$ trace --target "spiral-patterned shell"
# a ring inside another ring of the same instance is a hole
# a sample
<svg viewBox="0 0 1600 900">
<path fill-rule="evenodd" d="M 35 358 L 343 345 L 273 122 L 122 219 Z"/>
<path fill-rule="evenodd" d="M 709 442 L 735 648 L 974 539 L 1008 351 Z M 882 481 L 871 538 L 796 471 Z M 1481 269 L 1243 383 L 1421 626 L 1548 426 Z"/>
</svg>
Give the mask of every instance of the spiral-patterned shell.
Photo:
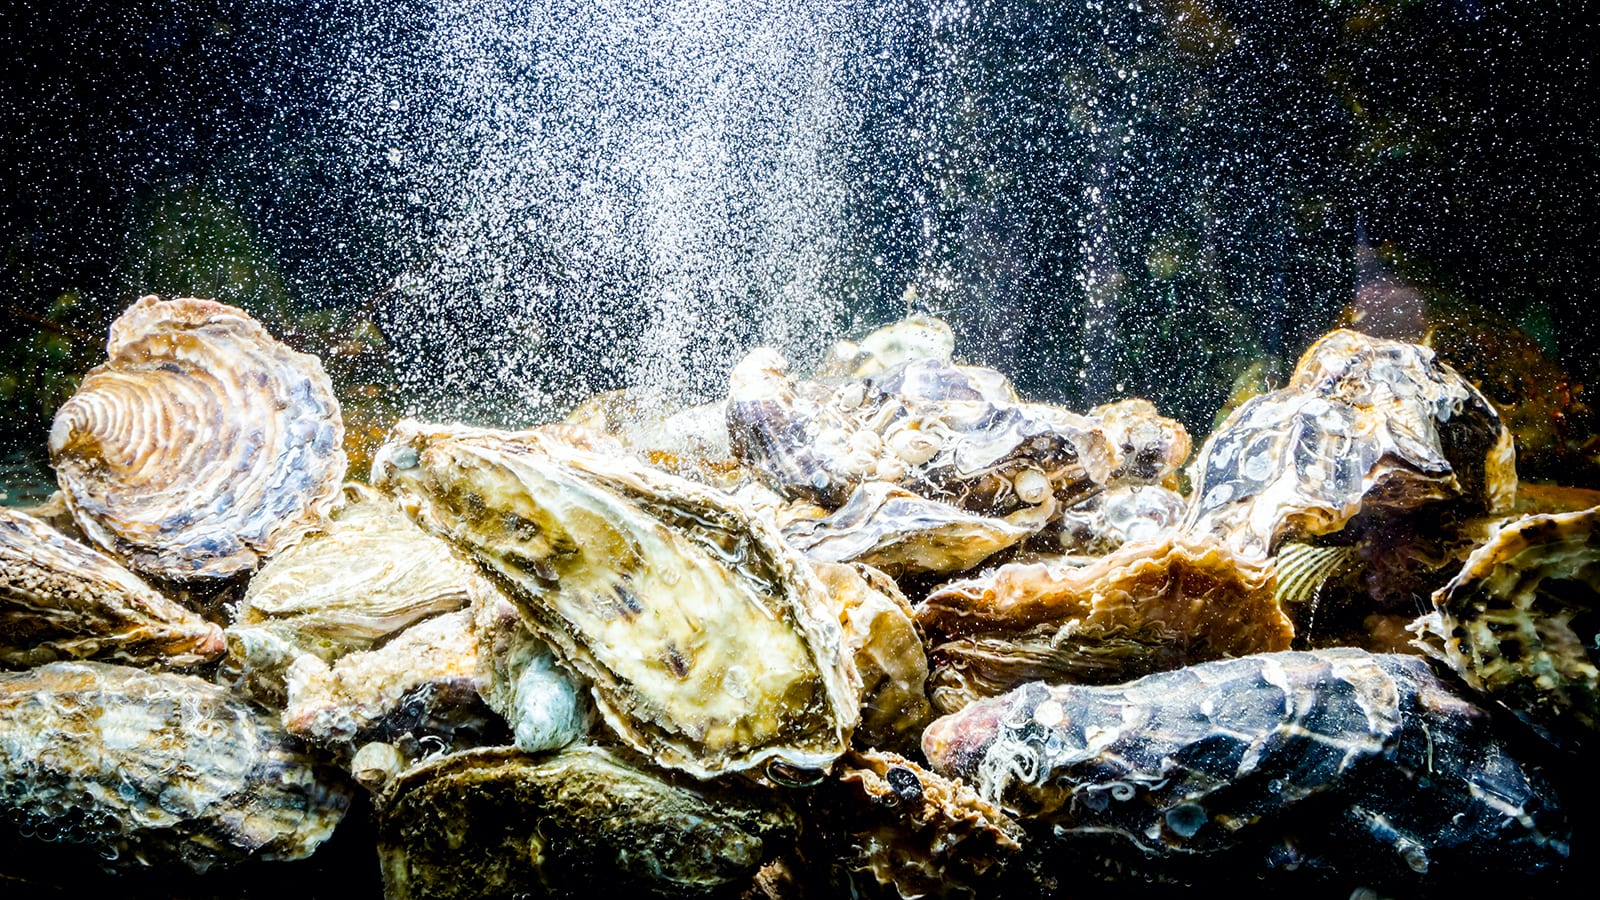
<svg viewBox="0 0 1600 900">
<path fill-rule="evenodd" d="M 50 435 L 50 450 L 58 481 L 79 526 L 90 539 L 145 575 L 185 581 L 225 578 L 253 570 L 262 559 L 301 534 L 333 506 L 346 469 L 342 420 L 330 381 L 316 357 L 289 350 L 242 310 L 201 298 L 163 301 L 147 295 L 111 326 L 107 362 L 88 373 L 76 394 L 58 410 Z"/>
</svg>

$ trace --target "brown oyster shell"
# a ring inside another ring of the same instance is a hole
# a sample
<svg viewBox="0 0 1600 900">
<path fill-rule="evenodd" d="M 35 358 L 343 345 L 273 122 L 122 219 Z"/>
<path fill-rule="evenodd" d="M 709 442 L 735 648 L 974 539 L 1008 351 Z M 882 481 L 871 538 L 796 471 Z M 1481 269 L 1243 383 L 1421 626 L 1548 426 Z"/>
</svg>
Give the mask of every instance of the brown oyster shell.
<svg viewBox="0 0 1600 900">
<path fill-rule="evenodd" d="M 346 469 L 342 420 L 330 381 L 316 357 L 291 351 L 240 309 L 200 298 L 163 301 L 153 296 L 141 298 L 111 326 L 108 361 L 86 375 L 77 392 L 57 411 L 48 443 L 58 480 L 80 528 L 95 543 L 143 575 L 187 581 L 228 578 L 254 570 L 260 561 L 308 530 L 333 506 Z"/>
<path fill-rule="evenodd" d="M 930 697 L 941 711 L 950 713 L 979 698 L 999 694 L 1029 680 L 1109 683 L 1218 658 L 1290 648 L 1294 627 L 1274 599 L 1272 566 L 1237 556 L 1222 542 L 1202 536 L 1179 534 L 1155 541 L 1129 544 L 1084 566 L 1063 563 L 1010 563 L 976 578 L 954 582 L 937 589 L 916 607 L 918 621 L 930 638 Z"/>
<path fill-rule="evenodd" d="M 597 709 L 618 737 L 660 763 L 703 777 L 769 766 L 822 770 L 844 750 L 858 718 L 859 676 L 843 645 L 835 608 L 807 562 L 783 542 L 773 526 L 723 492 L 622 459 L 593 454 L 565 439 L 538 432 L 512 433 L 401 422 L 375 461 L 376 478 L 425 526 L 463 546 L 512 593 L 533 633 L 550 644 L 565 664 L 592 683 Z"/>
<path fill-rule="evenodd" d="M 1429 349 L 1340 329 L 1325 335 L 1304 353 L 1287 387 L 1254 397 L 1235 410 L 1206 441 L 1195 463 L 1193 502 L 1184 528 L 1223 536 L 1241 555 L 1268 556 L 1287 535 L 1320 536 L 1341 529 L 1357 512 L 1408 511 L 1438 501 L 1459 499 L 1476 511 L 1501 512 L 1512 507 L 1516 485 L 1513 441 L 1489 401 L 1454 370 L 1436 361 Z"/>
<path fill-rule="evenodd" d="M 864 565 L 817 563 L 813 566 L 839 607 L 845 640 L 851 651 L 862 682 L 861 721 L 854 734 L 855 745 L 914 751 L 922 728 L 934 715 L 926 693 L 928 666 L 922 640 L 913 618 L 913 608 L 892 579 L 882 572 Z"/>
<path fill-rule="evenodd" d="M 107 555 L 68 538 L 33 517 L 0 506 L 0 666 L 30 667 L 59 660 L 92 658 L 135 665 L 190 666 L 217 658 L 224 649 L 221 627 L 158 593 Z"/>
<path fill-rule="evenodd" d="M 424 619 L 466 607 L 476 597 L 496 592 L 471 563 L 444 541 L 422 530 L 391 501 L 357 485 L 346 485 L 346 501 L 320 528 L 273 557 L 253 576 L 227 630 L 228 654 L 220 677 L 267 705 L 283 706 L 285 670 L 301 655 L 309 653 L 330 665 L 349 652 L 362 651 Z"/>
<path fill-rule="evenodd" d="M 0 812 L 31 830 L 58 830 L 98 854 L 107 866 L 122 869 L 180 866 L 199 872 L 252 859 L 289 860 L 309 856 L 332 832 L 348 808 L 350 795 L 338 773 L 319 764 L 271 716 L 255 709 L 222 688 L 193 677 L 92 662 L 62 662 L 0 676 Z"/>
<path fill-rule="evenodd" d="M 615 753 L 581 745 L 553 755 L 530 755 L 508 749 L 475 750 L 445 757 L 403 773 L 380 798 L 377 824 L 379 855 L 387 899 L 476 900 L 483 897 L 701 896 L 747 883 L 761 866 L 792 840 L 797 826 L 793 814 L 769 799 L 747 797 L 712 783 L 692 783 L 644 768 Z"/>
<path fill-rule="evenodd" d="M 1487 542 L 1472 552 L 1455 578 L 1433 595 L 1434 611 L 1417 619 L 1410 627 L 1424 652 L 1449 666 L 1471 686 L 1503 704 L 1552 737 L 1587 747 L 1600 741 L 1600 653 L 1596 648 L 1595 618 L 1600 606 L 1600 507 L 1575 512 L 1523 516 L 1504 523 Z"/>
</svg>

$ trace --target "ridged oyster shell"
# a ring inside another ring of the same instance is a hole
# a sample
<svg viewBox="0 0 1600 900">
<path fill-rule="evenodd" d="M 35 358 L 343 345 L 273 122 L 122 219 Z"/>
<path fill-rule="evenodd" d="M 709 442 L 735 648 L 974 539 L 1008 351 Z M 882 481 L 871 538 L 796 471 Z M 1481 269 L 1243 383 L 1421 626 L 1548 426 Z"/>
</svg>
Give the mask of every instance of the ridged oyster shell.
<svg viewBox="0 0 1600 900">
<path fill-rule="evenodd" d="M 395 900 L 536 896 L 700 896 L 746 883 L 763 863 L 792 841 L 796 826 L 793 814 L 774 804 L 762 804 L 710 784 L 691 783 L 640 767 L 615 754 L 595 747 L 575 747 L 554 755 L 529 755 L 508 749 L 476 750 L 445 757 L 404 774 L 383 794 L 379 804 L 378 843 L 386 897 Z"/>
<path fill-rule="evenodd" d="M 92 541 L 140 573 L 169 580 L 222 579 L 254 570 L 262 559 L 299 537 L 333 506 L 346 469 L 342 421 L 329 379 L 316 357 L 291 351 L 241 310 L 208 300 L 190 298 L 166 301 L 148 295 L 133 305 L 111 327 L 107 362 L 87 374 L 76 392 L 57 412 L 49 437 L 51 461 L 77 524 Z"/>
<path fill-rule="evenodd" d="M 566 664 L 592 682 L 599 713 L 618 736 L 659 763 L 705 777 L 777 764 L 798 769 L 825 769 L 845 748 L 858 718 L 860 678 L 843 646 L 836 611 L 808 564 L 783 542 L 773 526 L 723 493 L 634 463 L 589 452 L 558 433 L 509 433 L 402 421 L 374 462 L 375 478 L 427 527 L 466 548 L 510 590 L 535 634 L 550 643 Z"/>
<path fill-rule="evenodd" d="M 68 538 L 33 517 L 0 506 L 0 665 L 22 667 L 69 659 L 93 658 L 136 665 L 190 666 L 217 658 L 224 649 L 221 628 L 154 590 L 107 555 Z"/>
<path fill-rule="evenodd" d="M 1525 516 L 1509 521 L 1469 556 L 1456 578 L 1433 595 L 1435 610 L 1410 625 L 1423 649 L 1458 673 L 1470 685 L 1499 701 L 1549 734 L 1587 746 L 1600 740 L 1600 654 L 1596 621 L 1600 600 L 1600 507 L 1576 512 Z"/>
<path fill-rule="evenodd" d="M 365 650 L 421 620 L 467 607 L 475 597 L 497 592 L 470 562 L 444 541 L 424 531 L 391 501 L 357 485 L 346 485 L 346 501 L 323 525 L 269 560 L 252 578 L 227 630 L 228 655 L 221 678 L 266 704 L 281 707 L 285 701 L 284 680 L 288 667 L 302 654 L 310 654 L 331 665 L 347 653 Z"/>
<path fill-rule="evenodd" d="M 935 722 L 924 735 L 923 749 L 937 772 L 965 780 L 1012 814 L 1047 822 L 1064 840 L 1112 836 L 1125 852 L 1174 861 L 1245 849 L 1266 864 L 1335 866 L 1342 877 L 1364 883 L 1412 884 L 1489 877 L 1520 878 L 1558 869 L 1567 853 L 1568 826 L 1549 784 L 1499 737 L 1487 712 L 1458 696 L 1417 657 L 1343 649 L 1271 653 L 1205 663 L 1111 687 L 1029 684 Z"/>
<path fill-rule="evenodd" d="M 1065 561 L 1006 564 L 976 577 L 953 582 L 934 591 L 916 607 L 917 620 L 929 637 L 931 673 L 929 691 L 934 704 L 947 714 L 976 699 L 1001 694 L 1028 680 L 1110 683 L 1208 660 L 1257 652 L 1289 649 L 1294 628 L 1274 599 L 1272 567 L 1237 555 L 1215 539 L 1179 534 L 1161 540 L 1129 544 L 1084 566 Z"/>
<path fill-rule="evenodd" d="M 217 686 L 192 677 L 92 662 L 61 662 L 22 672 L 0 674 L 0 812 L 41 836 L 87 847 L 111 867 L 126 869 L 180 865 L 199 872 L 249 859 L 288 860 L 306 857 L 329 836 L 346 811 L 350 796 L 338 774 L 318 764 L 276 721 Z"/>
<path fill-rule="evenodd" d="M 1478 511 L 1508 511 L 1514 499 L 1516 483 L 1513 441 L 1487 398 L 1426 348 L 1339 329 L 1326 335 L 1305 351 L 1287 387 L 1253 397 L 1233 412 L 1206 441 L 1194 465 L 1194 497 L 1184 529 L 1215 534 L 1229 541 L 1239 553 L 1257 557 L 1269 556 L 1286 535 L 1324 535 L 1342 528 L 1358 512 L 1413 510 L 1428 503 L 1459 498 Z"/>
</svg>

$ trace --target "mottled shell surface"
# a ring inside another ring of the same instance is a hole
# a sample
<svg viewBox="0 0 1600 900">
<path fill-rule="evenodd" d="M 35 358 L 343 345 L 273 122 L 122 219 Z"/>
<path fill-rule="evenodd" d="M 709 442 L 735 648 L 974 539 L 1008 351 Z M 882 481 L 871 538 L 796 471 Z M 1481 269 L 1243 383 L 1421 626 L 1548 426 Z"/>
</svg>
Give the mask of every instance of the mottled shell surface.
<svg viewBox="0 0 1600 900">
<path fill-rule="evenodd" d="M 843 507 L 822 519 L 797 519 L 784 529 L 785 539 L 812 559 L 824 562 L 862 562 L 895 576 L 956 573 L 970 569 L 1001 550 L 1011 547 L 1040 530 L 1054 507 L 1053 503 L 1030 507 L 1004 519 L 970 513 L 949 504 L 930 500 L 883 482 L 870 482 L 857 487 Z"/>
<path fill-rule="evenodd" d="M 228 655 L 221 677 L 267 705 L 283 705 L 285 671 L 300 655 L 310 653 L 329 665 L 348 653 L 364 650 L 423 619 L 464 608 L 477 596 L 495 592 L 472 563 L 444 541 L 424 531 L 390 500 L 349 484 L 346 502 L 316 531 L 270 559 L 252 579 L 227 631 Z"/>
<path fill-rule="evenodd" d="M 976 895 L 982 888 L 995 889 L 995 878 L 1022 848 L 1023 830 L 1007 815 L 961 780 L 947 778 L 895 753 L 871 750 L 852 752 L 842 760 L 835 780 L 824 787 L 824 801 L 832 827 L 827 838 L 843 844 L 826 855 L 848 870 L 866 876 L 869 885 L 884 886 L 905 900 L 924 897 Z"/>
<path fill-rule="evenodd" d="M 534 634 L 549 643 L 566 665 L 591 682 L 598 709 L 608 726 L 630 745 L 661 763 L 705 778 L 731 771 L 760 770 L 770 762 L 801 769 L 826 768 L 845 748 L 858 719 L 859 676 L 841 638 L 837 612 L 807 562 L 784 543 L 773 526 L 725 493 L 621 459 L 596 455 L 547 434 L 494 432 L 402 422 L 375 462 L 377 477 L 425 526 L 467 548 L 513 594 Z"/>
<path fill-rule="evenodd" d="M 0 507 L 0 666 L 26 667 L 60 660 L 92 658 L 135 665 L 189 666 L 215 659 L 224 649 L 221 628 L 157 592 L 107 555 L 70 539 L 28 515 Z"/>
<path fill-rule="evenodd" d="M 1116 483 L 1163 485 L 1169 486 L 1191 453 L 1191 438 L 1181 422 L 1160 415 L 1153 403 L 1142 398 L 1131 398 L 1091 409 L 1087 416 L 1098 423 L 1118 460 L 1110 479 Z"/>
<path fill-rule="evenodd" d="M 966 780 L 1011 813 L 1050 822 L 1059 836 L 1114 835 L 1136 854 L 1169 858 L 1203 856 L 1249 846 L 1269 860 L 1289 846 L 1299 855 L 1279 862 L 1334 863 L 1345 877 L 1404 883 L 1495 876 L 1519 877 L 1558 869 L 1567 851 L 1568 827 L 1548 784 L 1498 737 L 1486 712 L 1452 693 L 1417 656 L 1375 655 L 1346 647 L 1321 651 L 1272 653 L 1206 663 L 1112 687 L 1030 684 L 935 722 L 925 733 L 923 748 L 936 771 Z"/>
<path fill-rule="evenodd" d="M 1239 557 L 1215 539 L 1180 534 L 1157 541 L 1129 544 L 1084 566 L 1067 562 L 1006 564 L 980 576 L 943 585 L 916 607 L 918 621 L 929 637 L 931 672 L 929 692 L 937 708 L 949 713 L 980 697 L 994 696 L 1030 680 L 1107 683 L 1223 657 L 1290 648 L 1294 628 L 1274 599 L 1272 567 Z"/>
<path fill-rule="evenodd" d="M 589 730 L 592 708 L 588 701 L 589 687 L 560 664 L 550 646 L 530 631 L 514 603 L 498 590 L 475 602 L 473 611 L 477 648 L 479 694 L 511 727 L 514 746 L 528 753 L 558 749 L 579 740 Z"/>
<path fill-rule="evenodd" d="M 333 505 L 346 470 L 342 418 L 328 378 L 316 357 L 291 351 L 241 310 L 208 300 L 144 297 L 112 325 L 107 361 L 86 375 L 77 392 L 58 410 L 48 439 L 52 462 L 77 524 L 92 541 L 143 575 L 182 581 L 229 578 L 255 569 L 259 562 L 312 527 Z"/>
<path fill-rule="evenodd" d="M 806 500 L 833 509 L 842 504 L 872 465 L 875 471 L 874 455 L 862 453 L 859 467 L 840 462 L 856 429 L 847 416 L 830 403 L 831 392 L 823 386 L 790 377 L 787 360 L 775 350 L 762 347 L 751 351 L 731 372 L 725 423 L 734 457 L 785 498 Z"/>
<path fill-rule="evenodd" d="M 1242 554 L 1263 557 L 1272 553 L 1286 535 L 1323 535 L 1342 528 L 1358 511 L 1409 511 L 1436 501 L 1460 499 L 1476 510 L 1494 512 L 1510 509 L 1516 484 L 1513 442 L 1490 402 L 1460 375 L 1436 361 L 1428 348 L 1369 337 L 1354 331 L 1334 331 L 1307 349 L 1287 387 L 1254 397 L 1235 410 L 1207 440 L 1195 462 L 1194 499 L 1184 528 L 1223 536 Z"/>
<path fill-rule="evenodd" d="M 1176 491 L 1154 484 L 1120 484 L 1062 511 L 1058 533 L 1060 549 L 1067 554 L 1103 555 L 1127 543 L 1154 540 L 1177 531 L 1187 511 L 1187 501 Z"/>
<path fill-rule="evenodd" d="M 700 896 L 749 881 L 760 866 L 793 839 L 796 821 L 785 808 L 752 800 L 708 784 L 688 783 L 640 767 L 598 747 L 574 747 L 555 755 L 532 756 L 508 749 L 467 751 L 418 767 L 403 775 L 380 798 L 377 840 L 387 899 L 393 900 L 449 900 L 530 896 L 589 897 L 643 892 L 657 896 Z"/>
<path fill-rule="evenodd" d="M 0 811 L 36 835 L 85 846 L 111 868 L 182 866 L 198 872 L 251 859 L 286 860 L 308 857 L 342 819 L 350 799 L 342 778 L 310 757 L 276 721 L 216 686 L 196 678 L 92 662 L 64 662 L 0 676 Z"/>
<path fill-rule="evenodd" d="M 1471 686 L 1498 700 L 1548 734 L 1589 747 L 1600 741 L 1600 657 L 1596 620 L 1600 596 L 1600 507 L 1576 512 L 1525 516 L 1511 520 L 1469 556 L 1456 578 L 1433 595 L 1435 611 L 1418 619 L 1411 627 L 1424 650 L 1453 669 Z"/>
</svg>

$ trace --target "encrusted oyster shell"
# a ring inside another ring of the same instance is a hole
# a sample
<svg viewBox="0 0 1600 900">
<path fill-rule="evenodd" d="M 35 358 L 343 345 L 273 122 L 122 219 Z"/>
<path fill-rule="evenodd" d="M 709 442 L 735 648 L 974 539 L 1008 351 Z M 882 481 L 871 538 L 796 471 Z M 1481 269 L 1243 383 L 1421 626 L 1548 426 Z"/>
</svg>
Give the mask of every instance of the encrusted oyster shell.
<svg viewBox="0 0 1600 900">
<path fill-rule="evenodd" d="M 271 717 L 239 700 L 224 689 L 196 678 L 94 662 L 61 662 L 17 673 L 0 673 L 0 811 L 30 832 L 85 846 L 110 867 L 126 869 L 180 865 L 198 872 L 251 859 L 284 860 L 304 858 L 329 836 L 346 811 L 351 797 L 338 773 L 319 764 Z"/>
<path fill-rule="evenodd" d="M 131 306 L 111 327 L 107 362 L 91 371 L 56 415 L 49 437 L 50 454 L 62 490 L 82 531 L 95 543 L 142 574 L 172 580 L 224 579 L 254 570 L 259 562 L 315 525 L 334 505 L 346 468 L 341 415 L 329 380 L 317 358 L 289 350 L 240 309 L 200 298 L 163 301 L 151 295 Z"/>
<path fill-rule="evenodd" d="M 1048 823 L 1065 841 L 1109 835 L 1131 855 L 1178 861 L 1244 850 L 1266 864 L 1332 868 L 1358 883 L 1426 885 L 1487 877 L 1517 879 L 1558 870 L 1567 852 L 1568 826 L 1549 783 L 1499 736 L 1488 713 L 1457 695 L 1417 657 L 1344 649 L 1273 653 L 1205 663 L 1113 687 L 1030 684 L 937 721 L 926 731 L 922 747 L 937 772 L 964 780 L 1010 813 Z"/>
<path fill-rule="evenodd" d="M 1410 628 L 1419 637 L 1418 646 L 1459 674 L 1468 684 L 1499 701 L 1550 735 L 1587 746 L 1600 742 L 1600 651 L 1597 644 L 1596 619 L 1600 598 L 1600 507 L 1575 512 L 1524 516 L 1507 522 L 1470 556 L 1452 581 L 1433 595 L 1434 611 L 1419 618 Z"/>
<path fill-rule="evenodd" d="M 589 729 L 592 710 L 587 698 L 590 689 L 559 663 L 549 645 L 532 634 L 515 604 L 498 590 L 477 600 L 473 610 L 477 649 L 479 693 L 492 709 L 503 717 L 512 729 L 513 745 L 528 753 L 558 749 L 579 740 Z"/>
<path fill-rule="evenodd" d="M 815 373 L 819 379 L 862 379 L 918 359 L 931 359 L 947 363 L 952 360 L 955 347 L 954 332 L 948 323 L 929 315 L 915 314 L 875 330 L 858 342 L 846 340 L 837 342 L 831 346 Z"/>
<path fill-rule="evenodd" d="M 810 566 L 782 541 L 771 524 L 737 504 L 730 495 L 632 462 L 590 453 L 559 434 L 455 428 L 404 421 L 374 461 L 377 480 L 426 526 L 469 550 L 512 593 L 533 632 L 552 646 L 567 665 L 592 682 L 597 707 L 608 726 L 630 745 L 659 762 L 704 777 L 777 765 L 802 769 L 825 769 L 845 748 L 858 718 L 859 676 L 842 642 L 836 613 Z"/>
<path fill-rule="evenodd" d="M 1062 511 L 1057 538 L 1062 552 L 1069 554 L 1103 555 L 1127 543 L 1149 541 L 1177 531 L 1187 511 L 1187 501 L 1176 491 L 1154 484 L 1120 484 Z"/>
<path fill-rule="evenodd" d="M 934 715 L 926 693 L 928 666 L 923 644 L 913 618 L 913 608 L 892 579 L 880 571 L 864 565 L 818 563 L 813 566 L 839 608 L 846 643 L 851 651 L 862 682 L 861 720 L 853 739 L 857 746 L 914 751 L 923 727 Z"/>
<path fill-rule="evenodd" d="M 916 607 L 918 621 L 929 637 L 931 673 L 929 692 L 935 705 L 947 714 L 980 697 L 998 695 L 1030 680 L 1107 683 L 1223 657 L 1290 648 L 1293 626 L 1274 599 L 1272 566 L 1241 558 L 1215 539 L 1179 534 L 1155 541 L 1129 544 L 1084 566 L 1069 563 L 1010 563 L 974 578 L 954 582 L 937 589 Z"/>
<path fill-rule="evenodd" d="M 1193 502 L 1184 526 L 1188 530 L 1215 534 L 1229 541 L 1239 553 L 1257 557 L 1269 556 L 1286 535 L 1323 535 L 1340 529 L 1358 512 L 1405 511 L 1443 500 L 1460 500 L 1476 511 L 1499 512 L 1510 509 L 1517 485 L 1512 437 L 1487 399 L 1455 371 L 1437 361 L 1429 349 L 1340 329 L 1324 336 L 1304 353 L 1287 387 L 1254 397 L 1235 410 L 1205 442 L 1195 464 Z"/>
<path fill-rule="evenodd" d="M 421 620 L 467 607 L 474 597 L 497 593 L 475 566 L 444 541 L 424 531 L 391 501 L 357 485 L 346 485 L 346 502 L 318 530 L 271 558 L 251 580 L 227 630 L 228 654 L 221 676 L 223 681 L 240 688 L 265 704 L 283 706 L 285 671 L 304 653 L 331 665 L 347 653 L 365 650 Z"/>
<path fill-rule="evenodd" d="M 0 506 L 0 665 L 26 667 L 66 659 L 93 658 L 136 665 L 190 666 L 216 658 L 224 649 L 221 627 L 158 593 L 107 555 L 68 538 L 33 517 Z"/>
<path fill-rule="evenodd" d="M 533 896 L 586 897 L 605 895 L 699 896 L 747 883 L 761 865 L 792 841 L 796 826 L 792 812 L 774 803 L 761 803 L 710 784 L 691 784 L 644 768 L 603 749 L 579 746 L 554 755 L 529 755 L 510 749 L 477 750 L 449 756 L 406 772 L 385 791 L 379 803 L 378 846 L 387 899 L 396 900 Z"/>
</svg>

